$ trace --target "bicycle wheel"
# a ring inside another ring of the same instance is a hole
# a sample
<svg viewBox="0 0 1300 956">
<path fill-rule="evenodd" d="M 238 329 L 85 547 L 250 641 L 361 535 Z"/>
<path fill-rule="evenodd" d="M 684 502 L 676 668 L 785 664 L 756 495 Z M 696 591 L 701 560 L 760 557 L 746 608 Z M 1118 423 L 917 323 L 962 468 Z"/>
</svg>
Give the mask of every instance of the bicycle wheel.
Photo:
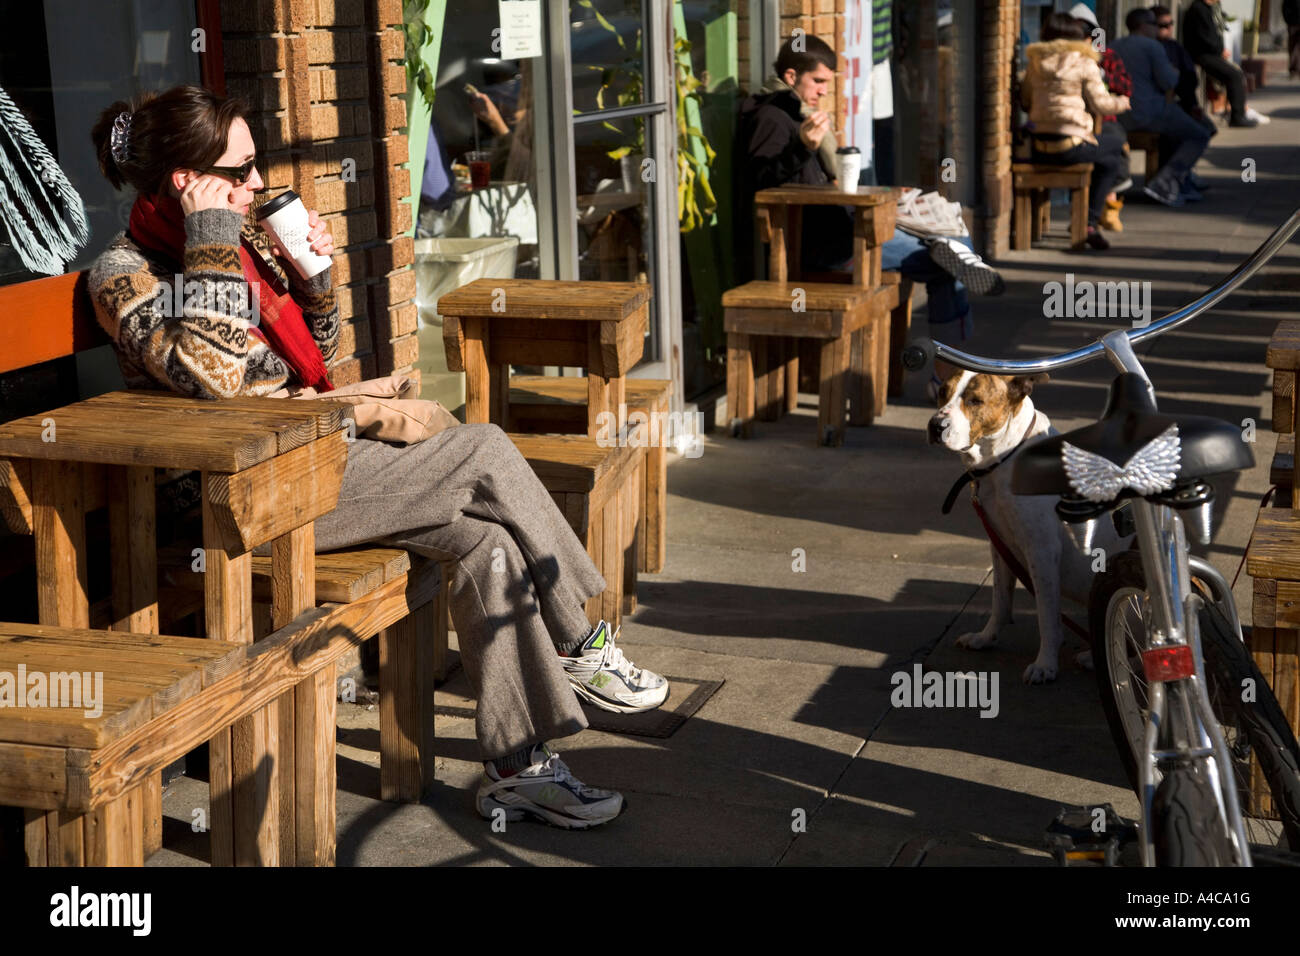
<svg viewBox="0 0 1300 956">
<path fill-rule="evenodd" d="M 1198 584 L 1206 603 L 1198 617 L 1209 699 L 1224 735 L 1239 793 L 1249 790 L 1252 754 L 1256 757 L 1273 798 L 1279 820 L 1247 819 L 1250 842 L 1300 851 L 1300 750 L 1275 697 L 1221 609 L 1210 601 L 1210 594 Z M 1095 667 L 1103 708 L 1131 786 L 1138 792 L 1137 755 L 1142 751 L 1147 707 L 1147 688 L 1140 655 L 1146 641 L 1141 605 L 1145 582 L 1138 553 L 1124 552 L 1093 582 L 1089 612 Z M 1243 702 L 1242 690 L 1248 680 L 1256 699 Z"/>
<path fill-rule="evenodd" d="M 1234 854 L 1226 833 L 1221 824 L 1213 789 L 1203 766 L 1185 763 L 1174 767 L 1163 777 L 1155 792 L 1152 805 L 1152 833 L 1156 866 L 1231 866 L 1234 862 Z"/>
</svg>

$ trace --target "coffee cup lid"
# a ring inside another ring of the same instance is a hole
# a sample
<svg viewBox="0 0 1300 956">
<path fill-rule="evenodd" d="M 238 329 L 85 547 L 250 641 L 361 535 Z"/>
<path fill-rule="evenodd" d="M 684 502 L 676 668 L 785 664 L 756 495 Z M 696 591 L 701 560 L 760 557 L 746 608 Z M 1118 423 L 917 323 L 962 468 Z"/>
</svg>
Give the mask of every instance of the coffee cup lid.
<svg viewBox="0 0 1300 956">
<path fill-rule="evenodd" d="M 837 154 L 859 154 L 860 150 L 856 147 L 852 146 L 842 146 L 837 149 Z"/>
<path fill-rule="evenodd" d="M 294 190 L 289 189 L 260 206 L 256 212 L 256 218 L 260 220 L 272 215 L 300 198 Z"/>
</svg>

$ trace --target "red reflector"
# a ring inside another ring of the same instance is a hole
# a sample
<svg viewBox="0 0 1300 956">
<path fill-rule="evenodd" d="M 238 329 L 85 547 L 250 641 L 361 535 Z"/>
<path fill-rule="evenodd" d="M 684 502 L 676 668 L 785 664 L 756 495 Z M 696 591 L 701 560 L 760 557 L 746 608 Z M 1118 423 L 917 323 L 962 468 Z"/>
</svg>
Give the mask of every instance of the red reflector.
<svg viewBox="0 0 1300 956">
<path fill-rule="evenodd" d="M 1142 653 L 1145 675 L 1149 682 L 1177 680 L 1191 676 L 1194 672 L 1194 659 L 1191 646 L 1186 645 L 1176 645 L 1147 650 Z"/>
</svg>

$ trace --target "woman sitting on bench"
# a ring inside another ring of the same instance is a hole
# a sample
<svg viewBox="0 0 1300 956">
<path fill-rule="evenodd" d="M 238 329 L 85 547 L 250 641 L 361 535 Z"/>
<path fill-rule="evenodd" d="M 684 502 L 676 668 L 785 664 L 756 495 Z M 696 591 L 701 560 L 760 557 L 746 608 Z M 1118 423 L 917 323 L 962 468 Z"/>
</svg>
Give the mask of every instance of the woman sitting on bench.
<svg viewBox="0 0 1300 956">
<path fill-rule="evenodd" d="M 667 680 L 624 659 L 605 621 L 592 629 L 583 610 L 585 600 L 602 592 L 606 583 L 537 476 L 498 425 L 453 426 L 415 445 L 399 446 L 361 439 L 351 442 L 337 508 L 314 523 L 317 549 L 330 550 L 371 542 L 400 547 L 433 560 L 459 564 L 448 598 L 466 672 L 478 700 L 476 732 L 486 770 L 475 801 L 483 817 L 503 808 L 509 820 L 531 815 L 562 827 L 584 828 L 609 821 L 623 809 L 622 794 L 580 784 L 545 741 L 577 733 L 588 725 L 576 695 L 612 712 L 634 713 L 660 706 L 668 695 Z M 138 192 L 126 232 L 113 237 L 90 271 L 89 282 L 98 320 L 112 338 L 128 388 L 163 388 L 201 399 L 267 395 L 291 384 L 332 390 L 325 365 L 335 357 L 340 323 L 329 269 L 303 281 L 284 251 L 256 227 L 250 213 L 254 192 L 263 188 L 244 104 L 192 85 L 110 105 L 91 131 L 101 170 L 116 189 L 128 184 Z M 316 254 L 330 257 L 335 249 L 330 231 L 313 209 L 306 240 Z M 174 281 L 184 282 L 182 315 L 167 307 Z M 257 312 L 240 306 L 254 300 Z"/>
</svg>

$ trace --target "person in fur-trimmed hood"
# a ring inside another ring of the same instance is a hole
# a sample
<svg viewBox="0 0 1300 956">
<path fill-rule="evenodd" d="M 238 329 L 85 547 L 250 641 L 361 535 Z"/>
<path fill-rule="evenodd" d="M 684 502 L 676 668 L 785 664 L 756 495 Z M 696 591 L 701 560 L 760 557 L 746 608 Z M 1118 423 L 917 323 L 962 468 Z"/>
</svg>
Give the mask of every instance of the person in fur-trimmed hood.
<svg viewBox="0 0 1300 956">
<path fill-rule="evenodd" d="M 1095 117 L 1128 112 L 1130 105 L 1127 97 L 1108 93 L 1099 64 L 1100 54 L 1094 49 L 1083 24 L 1066 13 L 1055 13 L 1048 17 L 1042 30 L 1042 41 L 1025 47 L 1027 69 L 1021 86 L 1023 102 L 1029 114 L 1033 162 L 1060 165 L 1093 163 L 1089 197 L 1087 244 L 1100 251 L 1110 246 L 1097 227 L 1108 195 L 1119 180 L 1123 164 L 1124 135 L 1114 123 L 1105 125 L 1099 138 L 1094 132 Z"/>
</svg>

